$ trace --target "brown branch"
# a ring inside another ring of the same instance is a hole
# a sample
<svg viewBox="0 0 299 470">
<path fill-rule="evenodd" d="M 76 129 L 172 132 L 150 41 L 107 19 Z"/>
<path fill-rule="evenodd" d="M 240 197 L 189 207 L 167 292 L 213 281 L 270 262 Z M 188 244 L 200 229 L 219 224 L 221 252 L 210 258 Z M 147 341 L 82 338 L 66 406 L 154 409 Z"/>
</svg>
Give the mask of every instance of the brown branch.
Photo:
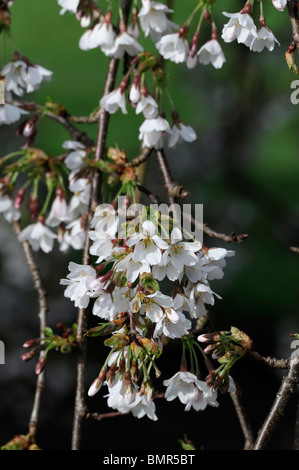
<svg viewBox="0 0 299 470">
<path fill-rule="evenodd" d="M 150 200 L 153 204 L 160 204 L 161 201 L 160 200 L 158 196 L 153 193 L 144 186 L 140 184 L 137 185 L 138 190 L 146 195 Z"/>
<path fill-rule="evenodd" d="M 236 235 L 235 232 L 230 232 L 232 233 L 228 235 L 226 234 L 219 233 L 211 229 L 205 224 L 204 224 L 202 228 L 203 230 L 208 236 L 224 240 L 227 243 L 237 242 L 240 243 L 244 240 L 248 238 L 248 234 L 244 234 Z"/>
<path fill-rule="evenodd" d="M 211 229 L 205 224 L 203 224 L 195 220 L 190 214 L 183 212 L 183 217 L 185 218 L 200 230 L 201 230 L 209 236 L 212 237 L 220 239 L 228 243 L 236 242 L 240 243 L 247 238 L 249 238 L 247 234 L 236 235 L 234 231 L 230 235 L 224 234 L 219 233 Z"/>
<path fill-rule="evenodd" d="M 293 40 L 296 45 L 298 51 L 299 53 L 299 19 L 298 4 L 297 0 L 287 0 L 287 8 L 292 28 L 292 36 Z"/>
<path fill-rule="evenodd" d="M 289 369 L 290 365 L 290 360 L 288 359 L 278 359 L 270 357 L 265 357 L 260 354 L 256 351 L 249 351 L 247 354 L 252 358 L 270 367 L 280 369 Z"/>
<path fill-rule="evenodd" d="M 47 325 L 47 314 L 48 310 L 47 295 L 40 272 L 35 262 L 31 247 L 28 241 L 24 241 L 22 244 L 25 256 L 34 284 L 34 288 L 36 289 L 38 296 L 39 309 L 40 335 L 41 340 L 45 338 L 45 329 Z M 31 440 L 35 441 L 35 437 L 37 432 L 42 393 L 45 385 L 45 366 L 39 374 L 37 379 L 34 400 L 29 423 L 29 433 Z M 16 235 L 19 235 L 21 231 L 21 227 L 18 221 L 14 221 L 12 222 Z M 40 361 L 43 357 L 44 352 L 41 350 L 39 359 Z"/>
<path fill-rule="evenodd" d="M 94 145 L 94 141 L 90 138 L 89 138 L 85 132 L 79 130 L 68 121 L 67 117 L 60 116 L 50 112 L 46 112 L 45 115 L 46 116 L 51 119 L 60 124 L 68 131 L 72 139 L 73 140 L 78 141 L 89 147 L 95 146 Z"/>
<path fill-rule="evenodd" d="M 89 412 L 84 416 L 88 419 L 91 418 L 96 420 L 99 421 L 103 419 L 109 418 L 113 418 L 117 416 L 124 416 L 128 414 L 130 412 L 125 413 L 119 412 L 109 412 L 100 414 L 95 412 L 91 413 Z"/>
<path fill-rule="evenodd" d="M 79 124 L 83 123 L 84 124 L 93 124 L 98 123 L 99 115 L 99 109 L 96 113 L 90 116 L 80 116 L 68 115 L 67 117 L 68 121 Z"/>
<path fill-rule="evenodd" d="M 299 355 L 296 350 L 291 356 L 290 361 L 290 365 L 288 373 L 283 379 L 282 382 L 271 409 L 264 423 L 259 431 L 257 439 L 252 450 L 263 450 L 266 446 L 270 439 L 281 417 L 288 402 L 294 391 L 299 380 Z"/>
<path fill-rule="evenodd" d="M 104 156 L 106 148 L 106 143 L 107 133 L 110 115 L 102 106 L 99 111 L 98 120 L 98 130 L 96 147 L 95 154 L 95 162 L 102 160 Z M 92 183 L 91 204 L 91 212 L 94 213 L 96 206 L 101 202 L 101 193 L 102 171 L 95 169 Z M 117 70 L 118 70 L 119 60 L 112 57 L 109 62 L 107 75 L 104 90 L 103 96 L 111 92 L 114 88 Z"/>
<path fill-rule="evenodd" d="M 61 125 L 69 132 L 72 139 L 81 142 L 89 147 L 94 146 L 94 141 L 88 137 L 86 133 L 77 129 L 74 125 L 69 122 L 70 117 L 64 109 L 64 115 L 57 114 L 50 111 L 46 111 L 43 115 L 53 120 Z M 25 101 L 17 101 L 15 100 L 11 103 L 21 108 L 28 111 L 42 111 L 43 107 L 35 102 Z"/>
<path fill-rule="evenodd" d="M 151 154 L 152 153 L 152 149 L 150 148 L 144 147 L 139 155 L 133 159 L 131 161 L 124 164 L 123 167 L 135 167 L 139 166 L 146 161 Z"/>
<path fill-rule="evenodd" d="M 168 197 L 168 201 L 170 205 L 175 203 L 175 198 L 187 198 L 189 195 L 189 191 L 182 186 L 175 182 L 170 171 L 166 157 L 163 149 L 156 150 L 156 154 L 160 170 L 162 175 L 163 181 L 164 186 L 167 192 Z"/>
<path fill-rule="evenodd" d="M 79 349 L 77 363 L 77 380 L 74 413 L 72 441 L 72 450 L 79 450 L 80 445 L 82 420 L 86 415 L 84 377 L 85 373 L 86 340 L 83 336 L 87 322 L 85 309 L 79 307 L 77 318 L 77 341 Z M 100 108 L 98 116 L 98 130 L 96 147 L 95 152 L 95 161 L 99 161 L 103 159 L 106 147 L 106 141 L 110 114 L 104 108 Z M 88 224 L 90 223 L 97 205 L 101 202 L 101 191 L 102 175 L 101 171 L 95 169 L 92 181 L 92 187 L 88 215 Z M 119 61 L 119 59 L 111 58 L 109 62 L 104 89 L 104 95 L 112 91 L 114 87 Z M 84 264 L 89 264 L 90 260 L 90 255 L 89 251 L 90 245 L 90 241 L 87 229 L 82 262 Z M 132 0 L 123 0 L 121 6 L 125 23 L 127 20 Z"/>
<path fill-rule="evenodd" d="M 254 436 L 251 427 L 249 423 L 248 418 L 241 399 L 241 392 L 238 386 L 236 391 L 230 393 L 230 396 L 234 405 L 245 440 L 244 446 L 244 450 L 248 450 L 251 449 L 254 443 Z"/>
</svg>

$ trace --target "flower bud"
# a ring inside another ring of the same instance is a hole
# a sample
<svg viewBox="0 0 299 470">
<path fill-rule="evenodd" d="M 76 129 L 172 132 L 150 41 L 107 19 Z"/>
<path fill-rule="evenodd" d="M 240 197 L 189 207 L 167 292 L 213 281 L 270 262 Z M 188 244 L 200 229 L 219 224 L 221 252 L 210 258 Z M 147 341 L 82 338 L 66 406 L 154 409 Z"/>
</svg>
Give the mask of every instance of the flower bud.
<svg viewBox="0 0 299 470">
<path fill-rule="evenodd" d="M 44 355 L 38 362 L 35 368 L 35 371 L 36 375 L 39 375 L 44 369 L 46 362 L 46 356 Z"/>
<path fill-rule="evenodd" d="M 25 189 L 23 186 L 22 189 L 21 187 L 15 197 L 14 202 L 14 206 L 18 209 L 19 209 L 23 201 L 25 193 Z"/>
<path fill-rule="evenodd" d="M 31 197 L 29 203 L 29 210 L 31 219 L 35 219 L 38 215 L 40 211 L 40 206 L 38 198 L 34 197 Z"/>
<path fill-rule="evenodd" d="M 37 338 L 35 339 L 31 339 L 26 341 L 23 345 L 24 348 L 30 348 L 38 344 L 39 344 L 40 340 L 41 339 Z"/>
</svg>

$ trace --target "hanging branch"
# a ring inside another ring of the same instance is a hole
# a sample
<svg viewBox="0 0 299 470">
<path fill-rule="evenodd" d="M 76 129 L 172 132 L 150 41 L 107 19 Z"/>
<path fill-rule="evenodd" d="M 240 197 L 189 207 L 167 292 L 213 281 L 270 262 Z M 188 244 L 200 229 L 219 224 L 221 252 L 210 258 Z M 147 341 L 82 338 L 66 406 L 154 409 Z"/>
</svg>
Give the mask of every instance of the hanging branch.
<svg viewBox="0 0 299 470">
<path fill-rule="evenodd" d="M 47 325 L 47 314 L 48 310 L 47 295 L 40 272 L 35 262 L 30 244 L 26 240 L 22 244 L 27 264 L 29 268 L 34 284 L 34 288 L 36 289 L 38 296 L 39 309 L 40 335 L 41 340 L 45 338 L 45 329 Z M 42 370 L 38 375 L 36 386 L 35 395 L 29 423 L 29 435 L 32 441 L 35 442 L 39 417 L 42 393 L 45 385 L 45 365 Z M 17 236 L 21 233 L 21 229 L 19 222 L 13 220 L 12 223 Z M 43 361 L 43 351 L 40 351 L 39 361 Z"/>
<path fill-rule="evenodd" d="M 283 414 L 285 408 L 296 387 L 296 386 L 299 381 L 299 356 L 298 352 L 294 352 L 290 359 L 290 367 L 287 375 L 283 378 L 282 383 L 277 394 L 271 409 L 265 421 L 258 434 L 257 439 L 252 450 L 263 450 L 266 446 L 272 435 L 277 425 L 279 420 Z"/>
<path fill-rule="evenodd" d="M 168 197 L 168 201 L 170 205 L 175 203 L 175 198 L 179 197 L 180 198 L 187 198 L 189 195 L 189 191 L 185 189 L 185 188 L 174 181 L 163 149 L 156 150 L 156 154 L 160 170 L 162 175 L 163 181 L 164 186 L 167 192 Z"/>
<path fill-rule="evenodd" d="M 72 446 L 72 450 L 78 450 L 80 445 L 82 419 L 85 417 L 86 413 L 84 380 L 85 370 L 86 340 L 83 337 L 87 321 L 86 316 L 86 312 L 84 308 L 79 308 L 77 319 L 77 341 L 79 350 L 77 364 L 77 379 L 74 416 L 73 425 Z M 95 161 L 97 162 L 103 159 L 106 148 L 106 141 L 110 114 L 104 108 L 100 108 L 98 116 L 98 131 L 95 155 Z M 92 181 L 92 187 L 88 217 L 88 223 L 90 223 L 95 209 L 101 200 L 101 190 L 102 174 L 100 170 L 95 169 Z M 104 95 L 110 93 L 114 87 L 119 61 L 119 59 L 111 58 L 109 62 L 104 91 Z M 90 258 L 89 247 L 90 249 L 90 242 L 87 231 L 83 253 L 82 264 L 89 264 Z M 122 8 L 124 20 L 126 23 L 132 0 L 123 0 L 122 4 Z"/>
<path fill-rule="evenodd" d="M 293 38 L 293 40 L 296 45 L 298 51 L 299 53 L 299 19 L 298 4 L 297 0 L 287 0 L 287 7 L 290 20 L 292 28 Z"/>
<path fill-rule="evenodd" d="M 244 450 L 248 450 L 251 449 L 254 443 L 254 436 L 245 411 L 241 398 L 241 392 L 238 386 L 236 391 L 230 393 L 230 396 L 234 405 L 240 424 L 244 437 L 245 441 Z"/>
<path fill-rule="evenodd" d="M 84 144 L 89 147 L 94 146 L 94 141 L 84 132 L 77 129 L 70 121 L 70 117 L 64 107 L 61 114 L 52 112 L 47 110 L 43 115 L 56 122 L 63 126 L 69 133 L 72 139 L 73 140 L 78 141 Z M 27 111 L 37 111 L 41 112 L 43 108 L 42 106 L 34 102 L 26 101 L 19 101 L 15 100 L 11 103 L 18 107 Z"/>
</svg>

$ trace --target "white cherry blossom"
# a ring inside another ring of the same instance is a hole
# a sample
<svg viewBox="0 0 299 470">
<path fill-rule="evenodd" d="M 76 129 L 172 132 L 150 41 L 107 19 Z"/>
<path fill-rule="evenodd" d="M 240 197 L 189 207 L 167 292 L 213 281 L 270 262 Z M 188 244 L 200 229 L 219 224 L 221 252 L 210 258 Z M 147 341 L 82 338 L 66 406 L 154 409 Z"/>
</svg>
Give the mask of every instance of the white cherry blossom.
<svg viewBox="0 0 299 470">
<path fill-rule="evenodd" d="M 170 243 L 163 254 L 162 261 L 157 267 L 153 268 L 154 275 L 157 274 L 157 279 L 162 280 L 166 276 L 173 281 L 179 278 L 180 273 L 182 273 L 185 266 L 190 266 L 194 265 L 198 262 L 198 258 L 195 253 L 201 249 L 202 245 L 200 242 L 189 242 L 183 241 L 182 231 L 179 228 L 175 227 L 171 233 Z"/>
<path fill-rule="evenodd" d="M 27 63 L 22 60 L 16 60 L 11 62 L 10 62 L 3 67 L 0 73 L 5 79 L 5 85 L 7 91 L 12 92 L 19 96 L 23 96 L 24 92 L 28 93 L 37 90 L 40 84 L 44 80 L 49 81 L 52 77 L 52 72 L 39 65 Z"/>
<path fill-rule="evenodd" d="M 275 46 L 275 43 L 280 44 L 276 38 L 271 30 L 265 25 L 258 29 L 257 33 L 257 37 L 253 38 L 253 39 L 250 45 L 250 50 L 254 52 L 260 52 L 265 48 L 272 52 Z"/>
<path fill-rule="evenodd" d="M 177 146 L 175 145 L 185 142 L 191 143 L 197 139 L 197 137 L 196 133 L 192 127 L 188 125 L 186 125 L 179 121 L 174 123 L 171 129 L 171 131 L 168 142 L 168 147 L 173 148 Z"/>
<path fill-rule="evenodd" d="M 127 282 L 135 282 L 139 275 L 143 273 L 151 273 L 151 268 L 148 262 L 144 260 L 135 262 L 132 258 L 133 258 L 133 253 L 130 253 L 127 255 L 116 264 L 114 268 L 116 272 L 124 272 L 126 276 Z"/>
<path fill-rule="evenodd" d="M 100 106 L 103 106 L 106 111 L 111 114 L 114 114 L 119 108 L 124 113 L 122 114 L 127 114 L 126 103 L 126 97 L 124 91 L 121 87 L 118 87 L 111 92 L 103 96 L 100 101 Z"/>
<path fill-rule="evenodd" d="M 154 98 L 149 94 L 148 93 L 146 94 L 142 94 L 138 103 L 136 107 L 136 114 L 144 113 L 143 114 L 145 118 L 146 119 L 153 119 L 157 117 L 158 115 L 159 108 L 158 104 Z"/>
<path fill-rule="evenodd" d="M 70 201 L 68 208 L 69 220 L 72 221 L 76 219 L 80 216 L 84 214 L 88 210 L 91 188 L 90 181 L 86 178 L 79 178 L 70 182 L 69 190 L 74 193 Z"/>
<path fill-rule="evenodd" d="M 88 306 L 90 300 L 90 296 L 88 294 L 90 290 L 90 284 L 94 281 L 96 277 L 96 273 L 95 269 L 91 266 L 87 265 L 82 265 L 72 262 L 70 262 L 68 266 L 69 272 L 66 279 L 61 279 L 59 284 L 67 286 L 64 292 L 64 296 L 70 298 L 74 303 L 75 307 L 84 308 Z"/>
<path fill-rule="evenodd" d="M 1 196 L 0 197 L 0 213 L 3 213 L 4 217 L 8 222 L 12 222 L 14 220 L 19 220 L 21 216 L 21 214 L 19 210 L 15 207 L 12 198 L 6 194 Z"/>
<path fill-rule="evenodd" d="M 52 232 L 44 223 L 39 221 L 29 225 L 22 230 L 17 239 L 21 242 L 28 241 L 34 251 L 38 251 L 40 248 L 43 252 L 48 253 L 52 251 L 54 243 L 54 239 L 58 236 Z"/>
<path fill-rule="evenodd" d="M 151 148 L 158 149 L 162 148 L 163 144 L 163 136 L 167 133 L 171 133 L 171 130 L 168 121 L 160 116 L 155 117 L 157 118 L 149 119 L 145 119 L 145 120 L 139 129 L 139 138 L 142 142 L 142 146 Z"/>
<path fill-rule="evenodd" d="M 257 29 L 251 16 L 247 13 L 237 12 L 239 13 L 232 13 L 234 14 L 223 12 L 223 16 L 224 15 L 231 19 L 224 27 L 222 33 L 222 39 L 226 42 L 231 42 L 235 40 L 239 43 L 243 43 L 249 47 L 253 40 L 253 39 L 257 37 Z"/>
<path fill-rule="evenodd" d="M 76 141 L 65 141 L 62 146 L 65 149 L 70 150 L 70 152 L 65 159 L 64 162 L 67 168 L 73 172 L 74 172 L 72 176 L 82 169 L 85 165 L 84 159 L 86 156 L 85 146 L 81 143 Z"/>
<path fill-rule="evenodd" d="M 167 14 L 171 13 L 174 11 L 162 3 L 149 0 L 142 0 L 142 6 L 138 15 L 139 17 L 141 27 L 146 38 L 149 34 L 155 43 L 164 34 L 170 32 L 168 28 L 175 28 L 178 26 L 172 22 L 167 18 Z"/>
<path fill-rule="evenodd" d="M 156 324 L 154 334 L 153 336 L 157 338 L 163 334 L 167 337 L 174 339 L 175 338 L 180 338 L 183 336 L 188 334 L 191 328 L 192 324 L 190 320 L 186 318 L 184 314 L 179 310 L 183 307 L 184 301 L 182 295 L 177 295 L 173 300 L 173 306 L 168 308 L 164 308 L 164 315 L 160 318 Z"/>
<path fill-rule="evenodd" d="M 84 246 L 86 235 L 86 230 L 83 225 L 81 217 L 77 218 L 79 219 L 74 220 L 66 225 L 64 231 L 58 230 L 58 234 L 59 250 L 63 252 L 67 251 L 71 247 L 76 250 L 81 250 Z"/>
<path fill-rule="evenodd" d="M 150 320 L 154 322 L 158 322 L 162 318 L 164 313 L 163 308 L 169 308 L 173 306 L 173 299 L 170 297 L 158 291 L 153 294 L 146 295 L 143 291 L 137 291 L 135 295 L 130 304 L 130 307 L 134 313 L 139 311 L 147 316 Z"/>
<path fill-rule="evenodd" d="M 110 55 L 110 50 L 113 48 L 116 36 L 113 26 L 111 22 L 111 15 L 107 13 L 105 20 L 98 23 L 92 28 L 85 31 L 81 37 L 79 42 L 79 46 L 81 50 L 86 50 L 93 49 L 99 47 L 105 55 Z"/>
<path fill-rule="evenodd" d="M 109 259 L 112 253 L 114 246 L 112 237 L 108 233 L 98 230 L 89 231 L 89 237 L 93 242 L 90 248 L 90 254 L 98 257 L 95 263 L 101 263 L 105 259 Z"/>
<path fill-rule="evenodd" d="M 162 38 L 155 44 L 159 52 L 164 58 L 176 63 L 181 63 L 186 62 L 188 55 L 189 50 L 189 46 L 187 40 L 178 32 L 174 33 L 163 35 Z"/>
<path fill-rule="evenodd" d="M 159 420 L 156 414 L 156 409 L 154 401 L 149 401 L 146 395 L 146 394 L 141 395 L 137 393 L 135 400 L 129 405 L 129 409 L 133 415 L 135 417 L 140 419 L 141 418 L 145 416 L 154 421 L 155 421 Z"/>
<path fill-rule="evenodd" d="M 190 372 L 182 371 L 178 371 L 174 376 L 169 379 L 164 381 L 163 385 L 167 387 L 165 394 L 165 398 L 167 401 L 171 401 L 177 398 L 184 404 L 186 404 L 185 411 L 189 411 L 192 407 L 197 411 L 204 410 L 208 405 L 216 407 L 220 404 L 216 401 L 217 393 L 207 386 L 205 382 L 198 379 L 195 375 Z"/>
<path fill-rule="evenodd" d="M 125 53 L 133 57 L 144 50 L 142 46 L 135 38 L 130 35 L 125 31 L 123 31 L 117 36 L 111 49 L 108 51 L 110 56 L 119 59 L 123 57 Z"/>
<path fill-rule="evenodd" d="M 169 245 L 156 234 L 157 231 L 155 225 L 150 221 L 146 221 L 142 223 L 140 228 L 141 230 L 135 234 L 126 242 L 129 247 L 134 246 L 133 261 L 137 262 L 141 262 L 144 260 L 151 265 L 160 263 L 162 258 L 161 249 L 166 249 Z"/>
<path fill-rule="evenodd" d="M 80 0 L 58 0 L 58 5 L 62 7 L 61 11 L 60 12 L 61 15 L 68 11 L 72 13 L 76 13 L 80 2 Z"/>
<path fill-rule="evenodd" d="M 112 296 L 110 292 L 103 291 L 96 299 L 96 301 L 94 302 L 92 311 L 93 315 L 97 316 L 103 319 L 110 321 L 114 320 L 116 315 L 116 311 L 114 302 Z"/>
<path fill-rule="evenodd" d="M 58 190 L 55 198 L 54 199 L 52 203 L 50 212 L 46 220 L 46 224 L 51 227 L 53 227 L 57 226 L 62 222 L 64 222 L 68 220 L 68 208 L 67 203 L 65 197 L 62 193 L 62 191 Z"/>
<path fill-rule="evenodd" d="M 186 300 L 188 305 L 191 318 L 198 318 L 206 314 L 205 304 L 214 305 L 215 301 L 214 296 L 220 299 L 222 298 L 212 290 L 209 285 L 203 282 L 199 282 L 195 284 L 189 284 L 185 290 Z"/>
<path fill-rule="evenodd" d="M 5 104 L 1 105 L 0 108 L 0 125 L 8 125 L 12 124 L 20 119 L 22 115 L 26 115 L 29 113 L 28 112 L 15 105 L 9 103 L 13 100 L 12 99 L 11 93 L 6 91 L 5 98 Z"/>
<path fill-rule="evenodd" d="M 287 0 L 272 0 L 272 3 L 275 8 L 280 11 L 284 11 L 285 7 L 287 3 Z"/>
<path fill-rule="evenodd" d="M 206 65 L 211 63 L 216 69 L 220 69 L 223 65 L 226 60 L 220 44 L 217 39 L 211 39 L 204 44 L 199 50 L 197 54 L 198 56 L 199 63 Z"/>
</svg>

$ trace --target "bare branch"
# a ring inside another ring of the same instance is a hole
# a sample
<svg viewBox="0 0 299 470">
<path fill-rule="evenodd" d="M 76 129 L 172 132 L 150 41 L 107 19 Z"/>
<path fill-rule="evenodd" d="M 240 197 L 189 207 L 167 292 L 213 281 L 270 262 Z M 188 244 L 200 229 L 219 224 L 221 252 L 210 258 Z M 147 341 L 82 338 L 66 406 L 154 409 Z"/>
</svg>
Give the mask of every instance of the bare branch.
<svg viewBox="0 0 299 470">
<path fill-rule="evenodd" d="M 256 351 L 250 351 L 249 350 L 248 355 L 254 359 L 264 364 L 273 368 L 282 369 L 289 369 L 290 365 L 290 360 L 288 359 L 278 359 L 270 357 L 265 357 L 261 355 Z"/>
<path fill-rule="evenodd" d="M 55 121 L 60 124 L 69 132 L 72 139 L 73 140 L 78 141 L 90 147 L 94 146 L 94 141 L 88 137 L 86 133 L 78 130 L 77 128 L 70 123 L 66 117 L 61 116 L 54 114 L 50 112 L 46 112 L 45 115 L 49 118 Z"/>
<path fill-rule="evenodd" d="M 187 198 L 189 195 L 189 191 L 185 189 L 185 188 L 174 181 L 163 149 L 156 150 L 156 154 L 160 170 L 162 175 L 163 181 L 164 186 L 167 192 L 168 197 L 168 201 L 170 205 L 175 203 L 175 198 Z"/>
<path fill-rule="evenodd" d="M 292 34 L 293 40 L 295 43 L 298 51 L 299 53 L 299 19 L 298 4 L 297 0 L 287 0 L 287 7 L 290 20 L 292 28 Z"/>
<path fill-rule="evenodd" d="M 249 423 L 248 418 L 241 399 L 241 391 L 237 385 L 237 390 L 230 393 L 230 396 L 234 405 L 240 424 L 244 437 L 245 441 L 244 450 L 250 450 L 254 443 L 254 436 L 251 427 Z"/>
<path fill-rule="evenodd" d="M 85 309 L 79 307 L 77 318 L 77 341 L 79 349 L 77 364 L 77 379 L 72 441 L 72 450 L 79 450 L 80 444 L 82 419 L 86 416 L 85 393 L 84 381 L 85 367 L 86 341 L 83 336 L 87 322 Z M 103 159 L 106 147 L 106 141 L 110 114 L 104 108 L 100 108 L 98 118 L 98 130 L 96 147 L 95 152 L 95 161 L 99 161 Z M 90 223 L 96 207 L 101 202 L 101 191 L 102 175 L 101 171 L 95 169 L 92 181 L 92 188 L 88 216 L 88 227 Z M 119 63 L 119 59 L 111 58 L 109 63 L 104 90 L 104 95 L 112 91 L 114 87 L 117 72 Z M 90 245 L 90 241 L 87 229 L 82 264 L 89 264 L 90 260 L 90 255 L 89 251 Z M 123 16 L 125 23 L 127 21 L 129 10 L 131 6 L 132 0 L 122 0 L 122 6 Z"/>
<path fill-rule="evenodd" d="M 265 421 L 258 434 L 257 439 L 252 450 L 263 450 L 269 441 L 280 419 L 289 400 L 292 395 L 299 380 L 299 356 L 298 352 L 294 352 L 290 359 L 290 365 L 288 373 L 283 379 L 282 382 L 271 409 Z"/>
<path fill-rule="evenodd" d="M 34 283 L 34 288 L 36 289 L 38 296 L 39 308 L 40 336 L 41 340 L 45 338 L 45 329 L 47 325 L 47 314 L 48 310 L 47 295 L 40 272 L 35 262 L 31 247 L 28 241 L 24 241 L 22 244 L 26 260 Z M 42 394 L 45 384 L 45 367 L 38 376 L 37 380 L 34 400 L 29 423 L 29 435 L 34 442 L 37 431 Z M 14 221 L 12 222 L 16 235 L 19 235 L 21 231 L 21 227 L 18 221 Z M 40 351 L 40 360 L 42 359 L 44 352 Z"/>
</svg>

